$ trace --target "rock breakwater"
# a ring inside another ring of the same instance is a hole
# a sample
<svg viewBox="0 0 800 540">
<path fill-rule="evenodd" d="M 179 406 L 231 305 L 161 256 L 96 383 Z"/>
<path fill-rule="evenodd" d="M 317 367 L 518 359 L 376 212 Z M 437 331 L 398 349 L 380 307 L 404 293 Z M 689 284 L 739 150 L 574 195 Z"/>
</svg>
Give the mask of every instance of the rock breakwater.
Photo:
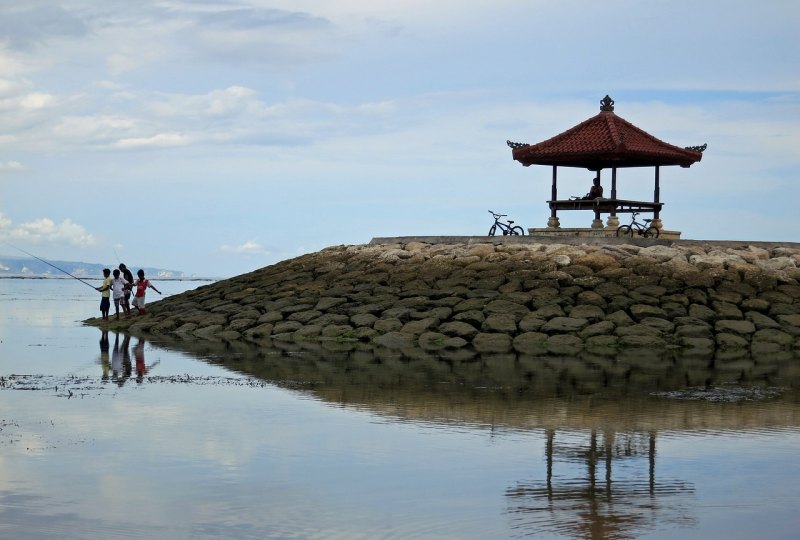
<svg viewBox="0 0 800 540">
<path fill-rule="evenodd" d="M 195 289 L 151 304 L 146 315 L 111 323 L 112 327 L 137 335 L 169 335 L 178 339 L 230 341 L 364 341 L 395 349 L 415 347 L 431 351 L 468 348 L 483 353 L 515 351 L 526 354 L 575 354 L 583 350 L 601 354 L 614 354 L 621 348 L 682 348 L 704 352 L 748 349 L 758 353 L 800 348 L 800 248 L 794 245 L 759 245 L 691 242 L 650 245 L 653 242 L 538 243 L 527 237 L 524 242 L 510 240 L 440 243 L 409 240 L 363 245 L 332 247 Z M 89 324 L 104 324 L 95 318 Z"/>
</svg>

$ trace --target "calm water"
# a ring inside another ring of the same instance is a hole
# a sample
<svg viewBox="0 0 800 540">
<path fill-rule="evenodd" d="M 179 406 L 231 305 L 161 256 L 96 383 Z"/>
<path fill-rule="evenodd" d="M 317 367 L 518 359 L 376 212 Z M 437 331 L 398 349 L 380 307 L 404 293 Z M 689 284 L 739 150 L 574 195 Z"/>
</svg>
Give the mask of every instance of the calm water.
<svg viewBox="0 0 800 540">
<path fill-rule="evenodd" d="M 82 326 L 79 321 L 98 312 L 99 295 L 76 280 L 2 280 L 0 291 L 0 538 L 673 538 L 796 538 L 800 505 L 800 359 L 788 353 L 755 359 L 742 356 L 676 358 L 639 352 L 618 357 L 542 358 L 507 356 L 477 357 L 460 353 L 438 358 L 414 350 L 402 353 L 336 346 L 263 348 L 192 343 L 173 348 L 111 333 L 106 343 L 99 329 Z M 157 286 L 169 295 L 202 283 L 160 281 Z"/>
</svg>

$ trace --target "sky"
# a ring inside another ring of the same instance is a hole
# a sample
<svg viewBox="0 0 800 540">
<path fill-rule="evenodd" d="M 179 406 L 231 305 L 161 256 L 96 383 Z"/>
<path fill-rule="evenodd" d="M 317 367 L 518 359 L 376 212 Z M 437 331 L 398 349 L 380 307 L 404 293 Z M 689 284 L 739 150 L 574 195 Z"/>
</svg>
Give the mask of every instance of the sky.
<svg viewBox="0 0 800 540">
<path fill-rule="evenodd" d="M 506 140 L 536 144 L 596 115 L 605 94 L 615 99 L 615 113 L 660 139 L 680 147 L 707 144 L 702 161 L 689 168 L 663 167 L 660 176 L 663 226 L 692 239 L 800 241 L 798 169 L 800 165 L 800 3 L 793 0 L 765 0 L 761 2 L 634 0 L 391 0 L 139 0 L 0 0 L 0 254 L 19 255 L 18 247 L 42 258 L 165 268 L 200 276 L 229 277 L 332 245 L 368 243 L 373 237 L 420 235 L 484 235 L 492 223 L 489 208 L 527 227 L 546 227 L 552 169 L 513 162 Z M 650 168 L 618 171 L 619 198 L 652 200 L 654 171 Z M 559 195 L 584 195 L 594 175 L 587 170 L 560 168 Z M 560 212 L 561 227 L 589 227 L 593 216 L 588 212 Z"/>
</svg>

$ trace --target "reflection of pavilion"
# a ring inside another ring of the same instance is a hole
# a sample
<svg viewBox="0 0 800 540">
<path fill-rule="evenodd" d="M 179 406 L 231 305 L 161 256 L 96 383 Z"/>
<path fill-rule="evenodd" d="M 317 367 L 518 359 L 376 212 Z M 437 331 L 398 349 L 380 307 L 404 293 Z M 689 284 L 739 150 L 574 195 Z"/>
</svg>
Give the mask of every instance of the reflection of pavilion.
<svg viewBox="0 0 800 540">
<path fill-rule="evenodd" d="M 576 437 L 576 432 L 565 432 L 567 440 L 559 446 L 555 441 L 556 429 L 546 429 L 546 448 L 547 470 L 545 482 L 521 482 L 506 492 L 514 522 L 514 528 L 522 534 L 548 532 L 578 538 L 620 539 L 637 537 L 645 530 L 664 523 L 674 525 L 690 525 L 694 523 L 688 501 L 694 496 L 693 484 L 679 480 L 656 477 L 656 432 L 604 432 L 601 445 L 596 430 L 591 430 L 588 445 Z M 586 465 L 583 474 L 554 474 L 555 461 L 562 461 L 567 469 L 575 469 L 575 465 Z M 612 466 L 616 461 L 620 474 L 614 479 Z M 640 463 L 647 459 L 646 476 Z M 597 480 L 600 467 L 604 476 Z"/>
</svg>

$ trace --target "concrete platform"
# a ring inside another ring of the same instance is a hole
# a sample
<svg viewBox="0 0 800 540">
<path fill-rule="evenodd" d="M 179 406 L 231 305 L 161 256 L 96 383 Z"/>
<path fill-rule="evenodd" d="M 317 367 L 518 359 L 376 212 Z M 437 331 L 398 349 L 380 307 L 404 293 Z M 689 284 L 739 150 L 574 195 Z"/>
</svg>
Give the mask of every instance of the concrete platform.
<svg viewBox="0 0 800 540">
<path fill-rule="evenodd" d="M 679 246 L 698 245 L 711 245 L 722 248 L 740 248 L 751 246 L 767 249 L 782 247 L 791 247 L 800 249 L 800 243 L 796 242 L 752 240 L 724 240 L 702 239 L 686 239 L 672 240 L 659 237 L 658 239 L 637 237 L 638 238 L 624 238 L 599 236 L 589 237 L 565 236 L 457 236 L 417 236 L 372 237 L 369 245 L 402 244 L 413 242 L 418 242 L 432 244 L 540 244 L 596 245 L 600 244 L 619 245 L 629 244 L 644 247 L 656 245 L 675 245 Z"/>
<path fill-rule="evenodd" d="M 532 237 L 561 238 L 567 237 L 576 238 L 611 238 L 616 237 L 617 228 L 605 227 L 607 228 L 564 228 L 560 227 L 556 228 L 546 227 L 548 228 L 531 228 L 527 229 L 528 235 Z M 679 240 L 681 236 L 681 231 L 661 230 L 658 238 L 664 240 Z M 645 238 L 642 236 L 634 235 L 633 239 L 640 238 Z"/>
</svg>

